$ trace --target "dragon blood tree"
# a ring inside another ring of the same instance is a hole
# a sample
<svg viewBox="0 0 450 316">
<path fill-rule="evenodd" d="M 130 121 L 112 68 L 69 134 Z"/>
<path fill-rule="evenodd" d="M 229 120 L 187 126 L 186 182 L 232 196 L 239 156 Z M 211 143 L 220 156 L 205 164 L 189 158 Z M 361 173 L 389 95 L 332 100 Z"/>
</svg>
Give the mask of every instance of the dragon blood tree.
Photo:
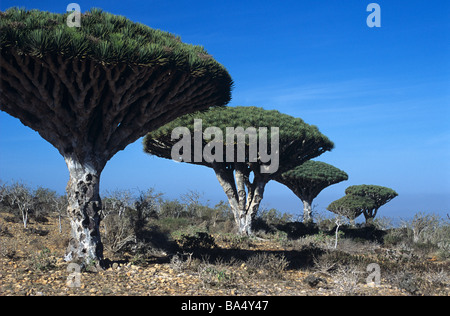
<svg viewBox="0 0 450 316">
<path fill-rule="evenodd" d="M 181 115 L 215 106 L 222 106 L 228 103 L 231 97 L 232 80 L 224 67 L 215 61 L 202 47 L 183 44 L 179 37 L 132 22 L 124 17 L 105 13 L 98 9 L 94 9 L 81 15 L 81 27 L 70 27 L 66 25 L 68 14 L 56 14 L 34 10 L 29 11 L 15 8 L 0 13 L 0 109 L 19 119 L 25 125 L 36 131 L 56 148 L 65 159 L 70 175 L 67 190 L 69 201 L 68 212 L 71 220 L 72 237 L 67 250 L 66 260 L 83 264 L 95 262 L 98 267 L 102 260 L 103 252 L 99 231 L 101 200 L 99 194 L 100 175 L 107 162 L 118 152 L 150 131 L 156 129 Z"/>
<path fill-rule="evenodd" d="M 398 196 L 397 192 L 390 188 L 385 187 L 376 185 L 355 185 L 347 188 L 344 192 L 348 195 L 357 196 L 368 198 L 373 201 L 373 207 L 364 209 L 363 213 L 365 217 L 366 221 L 366 225 L 372 225 L 374 219 L 377 214 L 379 208 L 389 202 L 393 199 Z"/>
<path fill-rule="evenodd" d="M 144 139 L 144 151 L 155 156 L 210 167 L 215 171 L 218 180 L 226 194 L 234 215 L 239 234 L 246 235 L 252 234 L 252 224 L 263 196 L 266 184 L 291 168 L 332 149 L 334 145 L 327 137 L 320 133 L 317 127 L 306 124 L 303 120 L 286 115 L 274 110 L 266 110 L 254 107 L 223 107 L 188 115 L 179 118 L 152 132 L 148 133 Z"/>
<path fill-rule="evenodd" d="M 345 195 L 345 196 L 331 203 L 326 209 L 338 215 L 346 217 L 352 222 L 358 217 L 365 211 L 370 209 L 374 207 L 374 202 L 369 198 L 361 196 L 351 195 Z"/>
<path fill-rule="evenodd" d="M 285 185 L 292 190 L 294 194 L 302 200 L 304 212 L 303 215 L 303 221 L 306 223 L 312 221 L 312 202 L 318 195 L 321 191 L 331 185 L 348 180 L 348 175 L 343 171 L 333 166 L 323 162 L 315 161 L 310 160 L 280 175 L 276 180 L 276 181 Z"/>
</svg>

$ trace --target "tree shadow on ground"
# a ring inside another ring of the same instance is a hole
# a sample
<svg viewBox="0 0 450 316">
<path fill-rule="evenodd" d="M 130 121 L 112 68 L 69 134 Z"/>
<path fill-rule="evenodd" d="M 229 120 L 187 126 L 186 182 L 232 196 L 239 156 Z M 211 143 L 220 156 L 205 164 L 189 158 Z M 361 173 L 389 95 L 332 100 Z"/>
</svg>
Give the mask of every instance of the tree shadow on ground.
<svg viewBox="0 0 450 316">
<path fill-rule="evenodd" d="M 169 263 L 172 257 L 178 254 L 188 255 L 193 259 L 197 259 L 210 262 L 247 262 L 249 259 L 258 255 L 272 255 L 281 258 L 285 258 L 288 263 L 287 269 L 293 269 L 297 270 L 311 268 L 314 264 L 314 259 L 324 253 L 324 249 L 314 246 L 305 246 L 300 249 L 284 250 L 277 250 L 251 249 L 236 247 L 226 248 L 218 246 L 215 242 L 214 238 L 209 234 L 200 232 L 193 236 L 187 236 L 176 244 L 167 238 L 165 239 L 168 244 L 164 247 L 167 251 L 167 255 L 159 257 L 151 256 L 150 261 L 154 263 Z"/>
<path fill-rule="evenodd" d="M 323 248 L 319 247 L 312 244 L 295 249 L 279 250 L 249 249 L 252 245 L 248 247 L 231 246 L 230 248 L 221 247 L 216 244 L 214 239 L 210 234 L 203 232 L 199 232 L 195 235 L 191 236 L 184 236 L 177 242 L 170 238 L 170 236 L 156 227 L 153 227 L 143 230 L 139 240 L 142 242 L 135 247 L 135 253 L 142 254 L 145 258 L 146 264 L 160 264 L 169 263 L 173 257 L 178 254 L 189 255 L 192 259 L 207 260 L 210 262 L 230 262 L 235 261 L 246 262 L 252 257 L 262 254 L 267 254 L 285 258 L 289 263 L 286 269 L 295 270 L 305 270 L 314 266 L 314 260 L 318 258 L 327 251 Z M 321 232 L 327 235 L 334 236 L 336 230 L 332 229 L 326 231 L 320 230 L 316 224 L 305 225 L 304 223 L 296 222 L 290 222 L 282 225 L 278 225 L 275 229 L 286 233 L 288 239 L 293 240 L 308 236 L 312 236 Z M 347 238 L 363 241 L 382 242 L 383 238 L 386 233 L 371 226 L 367 227 L 349 227 L 345 226 L 341 228 Z M 125 260 L 115 261 L 110 261 L 110 265 L 114 262 L 123 263 L 131 261 L 133 257 L 129 256 Z M 267 226 L 267 230 L 275 228 Z"/>
<path fill-rule="evenodd" d="M 336 232 L 336 226 L 332 227 L 329 229 L 320 229 L 318 225 L 314 223 L 309 224 L 305 224 L 301 222 L 291 222 L 275 226 L 277 230 L 282 231 L 286 233 L 289 239 L 296 239 L 317 234 L 320 232 L 324 233 L 326 235 L 334 236 Z M 339 231 L 343 232 L 346 238 L 357 239 L 363 241 L 377 242 L 382 243 L 383 239 L 387 232 L 382 230 L 377 229 L 375 226 L 357 226 L 355 227 L 347 225 L 342 225 Z"/>
<path fill-rule="evenodd" d="M 246 262 L 251 258 L 261 254 L 261 255 L 266 254 L 276 256 L 280 258 L 284 257 L 288 262 L 287 270 L 301 270 L 311 268 L 314 266 L 314 259 L 324 253 L 323 249 L 315 247 L 310 247 L 299 250 L 268 250 L 236 249 L 227 249 L 218 247 L 213 249 L 200 249 L 197 251 L 193 252 L 193 257 L 200 259 L 208 258 L 209 262 L 230 262 L 235 261 Z"/>
</svg>

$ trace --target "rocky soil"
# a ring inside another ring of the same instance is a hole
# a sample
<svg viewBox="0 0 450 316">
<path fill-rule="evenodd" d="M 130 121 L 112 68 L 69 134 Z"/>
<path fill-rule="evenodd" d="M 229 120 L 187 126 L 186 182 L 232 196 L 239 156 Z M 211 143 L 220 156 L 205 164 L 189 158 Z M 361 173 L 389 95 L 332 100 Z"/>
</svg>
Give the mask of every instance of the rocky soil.
<svg viewBox="0 0 450 316">
<path fill-rule="evenodd" d="M 68 223 L 64 222 L 61 234 L 59 231 L 57 218 L 51 218 L 45 223 L 30 222 L 27 229 L 23 229 L 23 224 L 8 221 L 8 214 L 0 213 L 0 296 L 107 296 L 114 295 L 165 296 L 234 296 L 249 295 L 253 296 L 364 295 L 450 295 L 448 279 L 448 264 L 429 259 L 427 264 L 434 265 L 433 271 L 438 271 L 427 283 L 432 290 L 424 291 L 424 278 L 409 277 L 405 274 L 393 281 L 391 274 L 385 276 L 382 269 L 379 285 L 367 279 L 370 273 L 361 268 L 353 268 L 318 262 L 319 255 L 306 248 L 291 248 L 281 245 L 275 241 L 255 240 L 241 249 L 231 245 L 226 241 L 216 237 L 216 248 L 197 253 L 189 252 L 160 255 L 143 259 L 125 255 L 117 258 L 106 252 L 104 257 L 109 258 L 107 268 L 103 271 L 77 273 L 76 267 L 68 265 L 62 258 L 68 238 Z M 364 255 L 357 255 L 365 263 Z"/>
</svg>

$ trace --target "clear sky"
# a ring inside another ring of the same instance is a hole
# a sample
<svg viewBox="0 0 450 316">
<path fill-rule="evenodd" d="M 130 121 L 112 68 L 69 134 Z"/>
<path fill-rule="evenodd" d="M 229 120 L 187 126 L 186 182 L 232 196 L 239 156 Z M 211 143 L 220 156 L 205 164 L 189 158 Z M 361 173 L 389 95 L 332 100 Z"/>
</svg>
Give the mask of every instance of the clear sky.
<svg viewBox="0 0 450 316">
<path fill-rule="evenodd" d="M 181 36 L 183 42 L 203 45 L 211 55 L 228 69 L 235 83 L 231 105 L 256 106 L 272 109 L 297 117 L 315 125 L 335 143 L 335 149 L 316 159 L 332 164 L 348 173 L 350 180 L 325 189 L 314 202 L 319 210 L 324 210 L 329 203 L 343 195 L 346 187 L 357 184 L 376 184 L 394 188 L 400 196 L 379 210 L 381 216 L 405 217 L 416 212 L 434 212 L 443 215 L 450 212 L 450 0 L 376 1 L 381 7 L 381 28 L 369 28 L 366 23 L 369 0 L 298 0 L 268 1 L 241 0 L 177 1 L 165 0 L 143 1 L 79 1 L 82 12 L 95 7 Z M 143 153 L 140 139 L 115 156 L 107 165 L 102 175 L 101 190 L 154 187 L 172 199 L 191 190 L 201 192 L 212 205 L 226 198 L 212 170 L 148 156 Z M 36 133 L 5 113 L 0 111 L 0 177 L 3 181 L 22 180 L 34 186 L 41 185 L 63 193 L 68 179 L 68 172 L 63 159 L 56 150 Z M 286 188 L 271 181 L 266 188 L 262 206 L 299 214 L 301 201 Z M 70 1 L 55 1 L 1 0 L 0 9 L 18 6 L 63 13 Z"/>
</svg>

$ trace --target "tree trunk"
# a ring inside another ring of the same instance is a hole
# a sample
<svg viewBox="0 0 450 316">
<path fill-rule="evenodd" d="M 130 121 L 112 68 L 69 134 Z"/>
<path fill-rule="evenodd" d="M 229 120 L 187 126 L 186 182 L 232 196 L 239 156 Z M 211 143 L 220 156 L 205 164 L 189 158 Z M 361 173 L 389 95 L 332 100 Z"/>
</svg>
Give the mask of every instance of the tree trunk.
<svg viewBox="0 0 450 316">
<path fill-rule="evenodd" d="M 364 210 L 363 212 L 366 221 L 365 226 L 368 227 L 374 226 L 374 219 L 377 213 L 378 209 L 374 209 L 376 210 Z"/>
<path fill-rule="evenodd" d="M 22 213 L 23 224 L 25 229 L 27 229 L 28 215 L 28 209 L 27 207 L 23 209 L 22 209 L 21 213 Z"/>
<path fill-rule="evenodd" d="M 61 217 L 61 213 L 59 213 L 58 220 L 59 233 L 61 234 L 62 232 L 62 226 Z"/>
<path fill-rule="evenodd" d="M 249 236 L 253 234 L 252 229 L 252 224 L 254 220 L 256 213 L 254 214 L 251 212 L 247 211 L 245 206 L 241 206 L 236 208 L 232 207 L 233 214 L 235 219 L 236 225 L 238 231 L 238 235 Z M 229 200 L 231 207 L 232 202 Z"/>
<path fill-rule="evenodd" d="M 303 202 L 303 223 L 308 224 L 308 223 L 312 223 L 313 219 L 312 218 L 312 206 L 311 208 L 312 201 L 310 200 L 304 199 Z"/>
<path fill-rule="evenodd" d="M 253 234 L 252 230 L 252 226 L 255 216 L 256 216 L 256 212 L 252 212 L 244 206 L 240 205 L 237 207 L 232 207 L 233 214 L 235 219 L 236 225 L 238 231 L 238 235 L 249 236 Z M 230 206 L 234 203 L 232 203 L 229 198 Z M 257 212 L 257 207 L 256 210 Z"/>
<path fill-rule="evenodd" d="M 238 234 L 244 236 L 251 236 L 253 232 L 252 231 L 252 226 L 253 218 L 250 213 L 245 214 L 245 210 L 243 211 L 241 211 L 241 218 Z"/>
<path fill-rule="evenodd" d="M 335 242 L 334 249 L 337 249 L 338 241 L 339 231 L 339 227 L 340 229 L 341 224 L 338 220 L 336 223 L 335 238 Z"/>
<path fill-rule="evenodd" d="M 238 234 L 249 236 L 253 234 L 252 229 L 252 225 L 257 214 L 261 201 L 263 197 L 265 186 L 267 182 L 265 181 L 259 181 L 255 179 L 253 184 L 250 186 L 249 190 L 248 199 L 245 212 L 244 211 L 245 217 L 244 216 L 245 221 L 244 224 Z"/>
<path fill-rule="evenodd" d="M 79 264 L 83 267 L 90 266 L 101 268 L 101 264 L 103 259 L 103 246 L 101 242 L 99 226 L 100 222 L 101 198 L 100 200 L 99 189 L 100 175 L 102 168 L 95 168 L 88 164 L 81 164 L 70 158 L 66 158 L 66 162 L 69 169 L 70 179 L 66 188 L 68 196 L 68 214 L 71 221 L 71 238 L 66 253 L 65 260 Z"/>
<path fill-rule="evenodd" d="M 223 166 L 215 166 L 214 170 L 215 170 L 217 178 L 227 196 L 230 205 L 233 213 L 238 231 L 238 234 L 249 236 L 253 234 L 252 230 L 252 226 L 261 202 L 263 196 L 265 185 L 267 184 L 268 180 L 256 173 L 253 183 L 250 183 L 248 178 L 249 174 L 240 167 L 236 168 L 235 178 L 233 175 L 233 170 L 224 168 Z M 245 191 L 245 187 L 247 187 L 248 192 Z"/>
</svg>

